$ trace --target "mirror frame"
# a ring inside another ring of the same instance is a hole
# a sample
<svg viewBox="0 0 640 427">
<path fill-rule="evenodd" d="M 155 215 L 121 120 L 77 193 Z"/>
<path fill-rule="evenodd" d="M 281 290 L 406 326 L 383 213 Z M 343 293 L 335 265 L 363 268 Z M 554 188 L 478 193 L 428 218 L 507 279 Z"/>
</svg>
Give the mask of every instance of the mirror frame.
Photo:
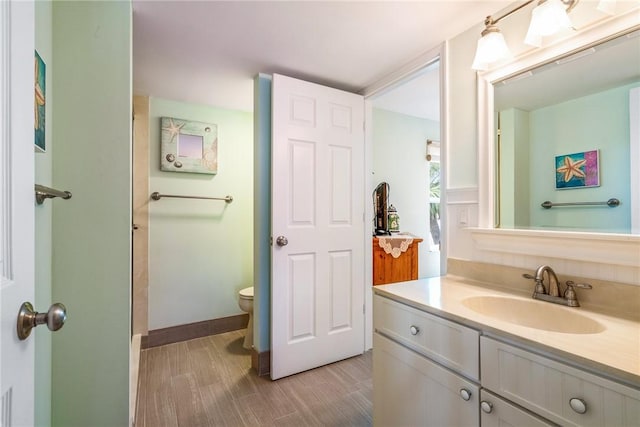
<svg viewBox="0 0 640 427">
<path fill-rule="evenodd" d="M 557 258 L 625 266 L 640 269 L 640 235 L 593 233 L 585 232 L 509 229 L 494 228 L 495 208 L 495 184 L 494 113 L 493 109 L 494 97 L 493 84 L 505 79 L 530 70 L 540 65 L 572 54 L 591 46 L 640 29 L 638 18 L 638 7 L 617 16 L 605 18 L 578 31 L 568 38 L 562 39 L 544 48 L 533 50 L 500 67 L 483 72 L 477 73 L 478 151 L 478 228 L 471 229 L 472 236 L 478 249 L 491 251 Z M 640 209 L 632 210 L 633 222 L 640 219 Z M 566 251 L 568 244 L 576 250 Z"/>
</svg>

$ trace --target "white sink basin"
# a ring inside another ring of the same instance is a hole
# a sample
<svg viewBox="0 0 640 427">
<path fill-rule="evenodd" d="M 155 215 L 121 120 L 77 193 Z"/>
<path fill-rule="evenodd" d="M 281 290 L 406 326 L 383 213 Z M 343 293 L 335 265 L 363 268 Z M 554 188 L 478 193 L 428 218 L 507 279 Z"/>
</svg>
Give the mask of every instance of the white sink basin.
<svg viewBox="0 0 640 427">
<path fill-rule="evenodd" d="M 593 334 L 601 332 L 606 329 L 602 324 L 570 308 L 534 300 L 526 300 L 506 297 L 488 296 L 480 296 L 465 298 L 461 304 L 480 314 L 500 320 L 531 328 L 555 332 L 574 334 Z"/>
</svg>

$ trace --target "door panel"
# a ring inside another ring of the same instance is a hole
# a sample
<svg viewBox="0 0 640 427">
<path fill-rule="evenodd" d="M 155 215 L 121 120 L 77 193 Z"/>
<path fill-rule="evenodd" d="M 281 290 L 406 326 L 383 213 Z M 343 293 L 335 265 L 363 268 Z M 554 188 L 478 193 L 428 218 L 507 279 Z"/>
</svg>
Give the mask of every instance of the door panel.
<svg viewBox="0 0 640 427">
<path fill-rule="evenodd" d="M 363 353 L 364 346 L 364 139 L 363 130 L 364 102 L 361 96 L 274 74 L 273 84 L 272 213 L 272 230 L 274 242 L 272 249 L 272 351 L 271 376 L 275 379 Z M 278 235 L 286 237 L 288 244 L 280 246 L 277 242 Z"/>
<path fill-rule="evenodd" d="M 34 76 L 34 6 L 32 2 L 15 2 L 1 1 L 0 6 L 0 172 L 0 289 L 0 311 L 1 315 L 0 334 L 0 389 L 2 404 L 0 424 L 7 427 L 34 424 L 34 334 L 21 342 L 17 336 L 17 315 L 22 302 L 34 300 Z"/>
</svg>

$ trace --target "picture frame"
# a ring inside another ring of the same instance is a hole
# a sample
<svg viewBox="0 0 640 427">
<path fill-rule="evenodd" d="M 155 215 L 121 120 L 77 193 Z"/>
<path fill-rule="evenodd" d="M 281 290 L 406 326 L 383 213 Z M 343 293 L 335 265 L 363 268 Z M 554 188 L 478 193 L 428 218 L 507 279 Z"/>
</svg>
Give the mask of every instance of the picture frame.
<svg viewBox="0 0 640 427">
<path fill-rule="evenodd" d="M 161 117 L 161 171 L 174 172 L 209 174 L 216 174 L 218 169 L 217 149 L 218 139 L 217 125 L 215 124 L 168 117 Z"/>
<path fill-rule="evenodd" d="M 46 65 L 36 50 L 34 53 L 34 90 L 35 94 L 34 109 L 34 136 L 35 152 L 46 152 Z"/>
<path fill-rule="evenodd" d="M 600 186 L 600 175 L 599 166 L 600 162 L 599 155 L 599 149 L 575 153 L 555 156 L 555 177 L 556 189 L 574 189 Z"/>
</svg>

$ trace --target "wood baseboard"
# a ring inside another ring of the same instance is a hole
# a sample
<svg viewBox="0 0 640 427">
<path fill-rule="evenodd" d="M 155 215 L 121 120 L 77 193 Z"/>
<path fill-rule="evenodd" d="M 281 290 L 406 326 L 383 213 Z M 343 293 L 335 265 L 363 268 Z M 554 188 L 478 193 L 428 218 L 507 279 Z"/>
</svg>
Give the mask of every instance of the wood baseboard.
<svg viewBox="0 0 640 427">
<path fill-rule="evenodd" d="M 256 370 L 258 376 L 264 376 L 270 374 L 270 351 L 258 352 L 252 347 L 252 355 L 251 364 L 252 368 Z"/>
<path fill-rule="evenodd" d="M 181 325 L 149 331 L 148 335 L 142 337 L 141 346 L 144 349 L 198 338 L 246 328 L 249 316 L 248 314 L 238 315 Z"/>
</svg>

